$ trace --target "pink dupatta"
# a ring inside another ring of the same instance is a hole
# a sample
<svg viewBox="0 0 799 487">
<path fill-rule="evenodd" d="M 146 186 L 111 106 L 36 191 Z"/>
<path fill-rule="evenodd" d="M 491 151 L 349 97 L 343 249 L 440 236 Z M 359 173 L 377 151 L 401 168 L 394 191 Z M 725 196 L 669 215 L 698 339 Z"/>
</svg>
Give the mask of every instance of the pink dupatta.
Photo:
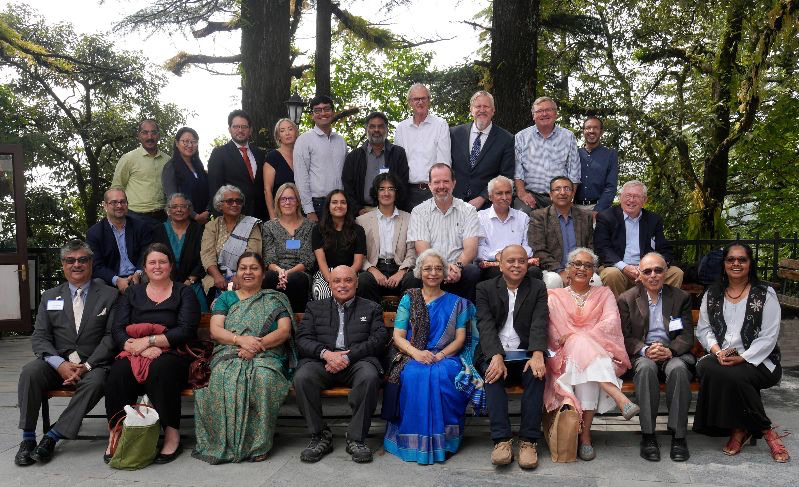
<svg viewBox="0 0 799 487">
<path fill-rule="evenodd" d="M 548 290 L 549 324 L 548 348 L 556 354 L 546 360 L 547 374 L 544 398 L 544 403 L 547 411 L 557 410 L 565 403 L 571 404 L 581 411 L 580 403 L 575 396 L 559 386 L 556 381 L 566 370 L 567 363 L 571 362 L 580 370 L 587 368 L 595 359 L 606 356 L 613 360 L 616 375 L 621 376 L 631 365 L 624 344 L 617 303 L 610 289 L 604 286 L 593 288 L 580 315 L 575 301 L 565 288 Z M 572 333 L 562 348 L 558 344 L 560 337 Z"/>
</svg>

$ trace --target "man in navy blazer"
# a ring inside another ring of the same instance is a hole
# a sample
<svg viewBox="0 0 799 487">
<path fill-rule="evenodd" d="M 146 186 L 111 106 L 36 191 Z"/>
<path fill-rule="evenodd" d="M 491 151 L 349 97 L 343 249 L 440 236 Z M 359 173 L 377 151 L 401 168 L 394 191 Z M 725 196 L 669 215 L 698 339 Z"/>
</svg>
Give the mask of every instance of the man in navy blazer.
<svg viewBox="0 0 799 487">
<path fill-rule="evenodd" d="M 129 285 L 139 283 L 141 274 L 140 261 L 143 251 L 151 242 L 151 233 L 149 225 L 128 216 L 127 200 L 125 192 L 117 188 L 111 188 L 104 193 L 104 207 L 107 217 L 89 228 L 87 232 L 87 241 L 93 253 L 93 275 L 109 285 L 114 286 L 121 292 L 125 291 Z"/>
<path fill-rule="evenodd" d="M 660 253 L 669 264 L 672 259 L 672 250 L 663 233 L 663 222 L 660 216 L 643 208 L 647 200 L 646 186 L 642 182 L 634 180 L 624 184 L 620 197 L 620 206 L 614 206 L 598 213 L 594 234 L 594 246 L 602 267 L 599 274 L 603 284 L 609 287 L 617 298 L 625 291 L 634 286 L 639 279 L 638 267 L 641 257 L 652 251 Z M 671 266 L 666 270 L 665 283 L 676 288 L 681 288 L 684 273 L 679 267 Z"/>
<path fill-rule="evenodd" d="M 493 95 L 485 91 L 478 91 L 470 99 L 470 112 L 474 122 L 457 126 L 450 129 L 452 167 L 456 182 L 453 195 L 473 205 L 478 210 L 488 208 L 491 204 L 488 197 L 487 182 L 500 174 L 513 179 L 515 166 L 514 136 L 503 128 L 493 125 L 492 120 L 495 112 Z"/>
<path fill-rule="evenodd" d="M 253 216 L 262 220 L 268 220 L 265 202 L 262 167 L 265 161 L 265 153 L 260 149 L 248 143 L 252 133 L 252 126 L 251 119 L 247 113 L 242 110 L 234 110 L 228 116 L 228 127 L 232 140 L 222 146 L 213 149 L 208 161 L 209 194 L 212 198 L 223 185 L 233 185 L 240 189 L 245 199 L 242 215 Z M 219 213 L 210 203 L 209 210 L 218 217 Z"/>
</svg>

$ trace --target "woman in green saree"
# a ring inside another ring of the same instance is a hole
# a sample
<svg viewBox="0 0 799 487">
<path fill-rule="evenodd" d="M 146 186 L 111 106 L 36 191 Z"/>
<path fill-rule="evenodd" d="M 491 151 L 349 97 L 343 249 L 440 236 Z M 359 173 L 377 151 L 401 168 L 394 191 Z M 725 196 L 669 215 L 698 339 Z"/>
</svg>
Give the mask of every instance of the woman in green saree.
<svg viewBox="0 0 799 487">
<path fill-rule="evenodd" d="M 247 461 L 264 461 L 272 446 L 274 433 L 279 410 L 289 391 L 289 368 L 294 356 L 291 335 L 293 316 L 288 299 L 280 292 L 261 289 L 264 273 L 263 261 L 259 253 L 243 252 L 238 261 L 236 274 L 240 284 L 239 290 L 223 292 L 212 305 L 211 336 L 217 344 L 214 349 L 211 362 L 211 376 L 207 387 L 195 391 L 195 416 L 196 444 L 192 456 L 212 464 Z"/>
</svg>

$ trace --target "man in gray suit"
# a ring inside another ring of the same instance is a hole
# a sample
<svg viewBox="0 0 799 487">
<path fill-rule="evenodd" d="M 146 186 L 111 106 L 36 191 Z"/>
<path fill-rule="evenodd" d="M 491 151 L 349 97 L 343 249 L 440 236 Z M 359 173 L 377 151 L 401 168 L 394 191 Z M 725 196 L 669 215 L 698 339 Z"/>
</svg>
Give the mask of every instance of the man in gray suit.
<svg viewBox="0 0 799 487">
<path fill-rule="evenodd" d="M 23 430 L 23 440 L 15 457 L 15 465 L 26 466 L 36 462 L 45 463 L 51 459 L 57 441 L 64 438 L 71 439 L 76 437 L 85 414 L 103 397 L 105 380 L 115 349 L 110 333 L 115 313 L 115 303 L 119 293 L 100 279 L 92 279 L 92 251 L 84 241 L 73 240 L 60 249 L 60 257 L 67 282 L 46 291 L 42 296 L 31 339 L 35 359 L 23 366 L 18 385 L 18 402 L 20 410 L 19 428 Z M 65 385 L 74 386 L 74 395 L 58 420 L 37 445 L 35 431 L 39 411 L 45 391 Z"/>
<path fill-rule="evenodd" d="M 660 398 L 659 379 L 666 379 L 666 400 L 669 412 L 667 427 L 673 435 L 669 457 L 674 461 L 686 461 L 690 457 L 686 441 L 688 412 L 691 399 L 690 383 L 696 359 L 691 352 L 694 342 L 694 326 L 692 317 L 690 296 L 678 288 L 664 284 L 667 267 L 665 257 L 655 252 L 650 252 L 641 259 L 638 268 L 640 283 L 618 296 L 618 305 L 627 353 L 631 359 L 635 391 L 641 411 L 639 416 L 642 433 L 640 456 L 649 461 L 660 461 L 660 451 L 655 435 L 655 423 Z"/>
</svg>

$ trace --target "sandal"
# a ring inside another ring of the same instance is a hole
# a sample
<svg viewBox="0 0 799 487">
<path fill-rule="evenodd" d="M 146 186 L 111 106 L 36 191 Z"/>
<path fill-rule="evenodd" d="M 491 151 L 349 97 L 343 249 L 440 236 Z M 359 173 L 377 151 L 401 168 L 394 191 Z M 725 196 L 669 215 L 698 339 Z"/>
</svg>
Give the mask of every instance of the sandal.
<svg viewBox="0 0 799 487">
<path fill-rule="evenodd" d="M 732 456 L 737 455 L 742 449 L 745 443 L 749 441 L 752 435 L 747 431 L 739 429 L 734 429 L 728 441 L 722 450 L 725 455 Z"/>
<path fill-rule="evenodd" d="M 790 456 L 781 439 L 788 435 L 790 433 L 786 433 L 780 436 L 773 427 L 764 433 L 763 437 L 769 447 L 771 456 L 775 462 L 784 463 L 788 462 L 790 460 Z"/>
</svg>

